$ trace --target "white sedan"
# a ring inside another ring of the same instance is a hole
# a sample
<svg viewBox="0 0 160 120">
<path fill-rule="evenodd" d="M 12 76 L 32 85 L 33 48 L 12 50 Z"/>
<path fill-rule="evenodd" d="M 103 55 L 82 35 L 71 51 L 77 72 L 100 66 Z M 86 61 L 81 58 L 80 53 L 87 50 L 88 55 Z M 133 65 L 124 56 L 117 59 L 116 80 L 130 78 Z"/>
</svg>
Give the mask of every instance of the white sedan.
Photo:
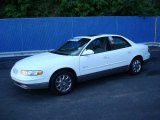
<svg viewBox="0 0 160 120">
<path fill-rule="evenodd" d="M 144 62 L 145 61 L 150 58 L 150 54 L 147 46 L 142 44 L 137 44 L 126 38 L 122 36 L 118 35 L 113 35 L 105 34 L 103 35 L 87 36 L 83 36 L 75 37 L 67 41 L 66 43 L 56 50 L 51 52 L 48 52 L 28 57 L 17 62 L 13 67 L 11 71 L 11 77 L 16 85 L 22 88 L 27 89 L 48 88 L 54 93 L 60 95 L 67 94 L 73 89 L 74 85 L 77 81 L 92 79 L 96 77 L 101 77 L 102 75 L 106 75 L 115 72 L 124 70 L 129 72 L 134 75 L 140 73 Z"/>
</svg>

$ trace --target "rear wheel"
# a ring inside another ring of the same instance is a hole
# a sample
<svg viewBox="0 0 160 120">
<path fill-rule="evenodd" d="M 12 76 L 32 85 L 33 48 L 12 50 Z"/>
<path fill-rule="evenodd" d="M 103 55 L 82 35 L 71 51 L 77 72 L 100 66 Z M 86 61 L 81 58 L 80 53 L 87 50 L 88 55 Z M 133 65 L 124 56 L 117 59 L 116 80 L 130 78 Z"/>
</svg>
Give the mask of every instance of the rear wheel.
<svg viewBox="0 0 160 120">
<path fill-rule="evenodd" d="M 49 87 L 52 93 L 53 92 L 55 94 L 59 95 L 63 95 L 68 93 L 71 92 L 72 88 L 73 89 L 75 78 L 73 74 L 72 73 L 72 72 L 67 71 L 63 70 L 61 71 L 60 71 L 53 75 L 53 76 L 50 81 Z"/>
<path fill-rule="evenodd" d="M 133 75 L 139 74 L 141 72 L 142 66 L 142 59 L 137 57 L 138 58 L 134 58 L 131 63 L 129 67 L 129 72 Z"/>
</svg>

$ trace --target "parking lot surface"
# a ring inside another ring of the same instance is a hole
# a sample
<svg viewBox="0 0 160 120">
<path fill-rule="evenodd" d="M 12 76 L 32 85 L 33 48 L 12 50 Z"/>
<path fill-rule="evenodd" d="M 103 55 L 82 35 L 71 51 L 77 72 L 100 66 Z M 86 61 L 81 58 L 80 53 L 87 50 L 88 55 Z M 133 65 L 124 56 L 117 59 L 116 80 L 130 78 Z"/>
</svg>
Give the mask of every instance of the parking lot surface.
<svg viewBox="0 0 160 120">
<path fill-rule="evenodd" d="M 90 81 L 79 83 L 76 87 L 73 92 L 64 96 L 56 96 L 49 92 L 48 89 L 34 90 L 25 90 L 18 87 L 14 85 L 10 77 L 10 71 L 15 62 L 24 57 L 6 58 L 0 58 L 0 120 L 160 120 L 160 50 L 151 50 L 151 57 L 148 63 L 144 65 L 142 72 L 138 75 L 132 76 L 126 73 L 120 73 L 108 76 Z"/>
</svg>

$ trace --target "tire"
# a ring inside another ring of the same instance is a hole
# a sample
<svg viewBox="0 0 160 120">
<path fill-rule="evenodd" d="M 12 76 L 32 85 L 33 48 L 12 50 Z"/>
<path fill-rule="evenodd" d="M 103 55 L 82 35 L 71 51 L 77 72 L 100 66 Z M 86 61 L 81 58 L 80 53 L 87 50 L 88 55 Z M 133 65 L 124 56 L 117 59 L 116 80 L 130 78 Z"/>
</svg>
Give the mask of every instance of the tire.
<svg viewBox="0 0 160 120">
<path fill-rule="evenodd" d="M 71 74 L 73 73 L 68 71 L 62 70 L 60 71 L 59 71 L 52 76 L 49 84 L 49 88 L 51 92 L 57 95 L 63 95 L 67 94 L 72 91 L 73 88 L 75 83 L 75 78 L 73 74 Z"/>
<path fill-rule="evenodd" d="M 134 58 L 131 63 L 129 67 L 129 72 L 131 75 L 135 75 L 140 73 L 142 69 L 142 59 L 137 57 L 138 58 Z"/>
</svg>

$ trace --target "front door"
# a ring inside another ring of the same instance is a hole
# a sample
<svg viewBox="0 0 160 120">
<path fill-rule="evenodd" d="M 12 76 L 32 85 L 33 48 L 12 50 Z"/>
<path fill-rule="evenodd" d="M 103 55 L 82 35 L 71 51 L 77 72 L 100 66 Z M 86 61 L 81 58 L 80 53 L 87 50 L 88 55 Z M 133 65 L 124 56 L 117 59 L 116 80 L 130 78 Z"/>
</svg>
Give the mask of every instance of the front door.
<svg viewBox="0 0 160 120">
<path fill-rule="evenodd" d="M 106 40 L 108 40 L 104 37 L 96 39 L 89 44 L 86 48 L 86 50 L 93 50 L 94 52 L 94 54 L 88 55 L 83 55 L 85 56 L 81 55 L 80 58 L 80 67 L 81 75 L 84 75 L 94 73 L 105 70 L 106 68 L 106 58 L 107 60 L 106 53 Z"/>
</svg>

